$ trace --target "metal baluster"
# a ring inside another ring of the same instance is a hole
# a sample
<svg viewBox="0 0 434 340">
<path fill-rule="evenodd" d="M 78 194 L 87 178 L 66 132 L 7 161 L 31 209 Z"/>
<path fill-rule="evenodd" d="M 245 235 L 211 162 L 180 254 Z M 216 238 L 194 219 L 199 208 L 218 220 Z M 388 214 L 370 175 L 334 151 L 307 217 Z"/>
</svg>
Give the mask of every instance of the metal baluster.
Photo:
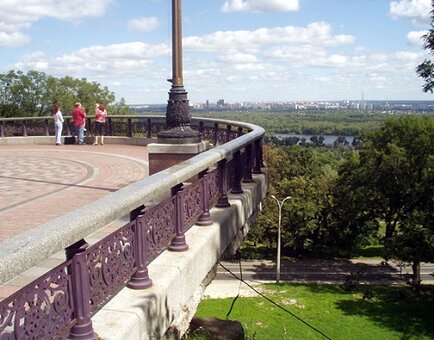
<svg viewBox="0 0 434 340">
<path fill-rule="evenodd" d="M 168 248 L 170 250 L 179 252 L 188 250 L 188 246 L 185 239 L 183 217 L 184 216 L 183 209 L 182 199 L 178 192 L 182 190 L 182 183 L 172 189 L 172 194 L 176 195 L 175 206 L 176 204 L 176 218 L 175 235 L 170 244 Z"/>
<path fill-rule="evenodd" d="M 239 194 L 243 193 L 242 187 L 241 187 L 242 167 L 241 160 L 240 151 L 236 151 L 234 154 L 235 170 L 234 177 L 234 184 L 232 188 L 231 193 L 235 194 Z"/>
<path fill-rule="evenodd" d="M 83 240 L 80 241 L 66 249 L 66 254 L 68 259 L 72 259 L 71 269 L 72 297 L 74 312 L 74 317 L 78 322 L 71 328 L 69 336 L 70 339 L 92 340 L 97 339 L 97 336 L 93 329 L 90 310 L 90 283 L 89 270 L 87 264 L 86 253 L 87 243 Z"/>
<path fill-rule="evenodd" d="M 222 208 L 226 207 L 230 207 L 230 204 L 228 200 L 227 191 L 228 180 L 227 175 L 227 163 L 226 159 L 224 159 L 218 162 L 218 166 L 219 180 L 220 192 L 221 194 L 217 202 L 216 207 Z"/>
<path fill-rule="evenodd" d="M 245 150 L 246 154 L 246 166 L 245 173 L 244 177 L 243 182 L 247 183 L 251 183 L 254 182 L 252 175 L 253 160 L 252 153 L 252 148 L 253 150 L 252 144 L 249 144 L 246 148 Z"/>
<path fill-rule="evenodd" d="M 145 224 L 143 212 L 144 207 L 143 205 L 130 213 L 130 221 L 135 220 L 135 224 L 133 228 L 134 234 L 135 245 L 134 249 L 135 253 L 135 258 L 137 270 L 135 272 L 127 283 L 127 286 L 132 289 L 143 289 L 148 288 L 152 285 L 152 281 L 149 276 L 147 265 L 146 242 L 146 237 L 147 225 Z"/>
<path fill-rule="evenodd" d="M 209 197 L 209 189 L 208 180 L 209 176 L 207 172 L 203 172 L 200 176 L 202 176 L 202 201 L 203 207 L 202 205 L 203 212 L 201 216 L 199 218 L 196 224 L 200 226 L 207 226 L 212 225 L 213 222 L 209 211 L 209 204 L 210 206 Z"/>
</svg>

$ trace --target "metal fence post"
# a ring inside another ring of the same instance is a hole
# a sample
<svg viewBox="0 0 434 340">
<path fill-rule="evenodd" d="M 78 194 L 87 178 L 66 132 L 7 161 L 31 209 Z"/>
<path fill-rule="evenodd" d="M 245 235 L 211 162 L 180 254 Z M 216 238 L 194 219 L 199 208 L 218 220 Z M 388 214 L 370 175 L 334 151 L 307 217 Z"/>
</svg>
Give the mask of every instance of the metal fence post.
<svg viewBox="0 0 434 340">
<path fill-rule="evenodd" d="M 202 178 L 202 208 L 203 212 L 196 223 L 197 225 L 202 226 L 207 226 L 212 225 L 213 222 L 209 211 L 209 204 L 210 206 L 209 197 L 209 190 L 208 179 L 209 175 L 205 172 L 201 174 Z"/>
<path fill-rule="evenodd" d="M 240 161 L 241 156 L 240 151 L 236 151 L 234 154 L 235 170 L 234 177 L 234 184 L 232 188 L 231 193 L 235 194 L 239 194 L 243 193 L 242 187 L 241 186 L 242 168 L 241 159 Z"/>
<path fill-rule="evenodd" d="M 128 118 L 127 121 L 128 126 L 127 131 L 127 137 L 132 137 L 133 133 L 132 135 L 132 119 L 130 118 Z"/>
<path fill-rule="evenodd" d="M 217 202 L 216 207 L 222 208 L 231 206 L 228 200 L 227 191 L 228 182 L 227 173 L 227 163 L 226 159 L 224 159 L 219 162 L 218 163 L 219 182 L 220 188 L 220 192 L 221 194 Z"/>
<path fill-rule="evenodd" d="M 89 272 L 86 259 L 86 251 L 87 243 L 83 240 L 80 241 L 66 249 L 67 258 L 72 257 L 71 271 L 70 273 L 71 277 L 72 295 L 71 299 L 73 302 L 74 317 L 78 322 L 70 329 L 69 339 L 92 340 L 97 339 L 97 336 L 93 329 L 90 310 L 90 283 Z"/>
<path fill-rule="evenodd" d="M 45 121 L 44 119 L 45 134 L 47 136 L 49 136 L 49 122 L 47 118 Z"/>
<path fill-rule="evenodd" d="M 183 208 L 181 196 L 177 193 L 182 189 L 182 184 L 180 184 L 172 189 L 172 194 L 176 195 L 175 205 L 176 205 L 175 211 L 176 213 L 176 218 L 175 235 L 170 244 L 168 248 L 170 250 L 179 252 L 188 250 L 188 246 L 185 239 L 183 220 Z"/>
<path fill-rule="evenodd" d="M 218 123 L 214 123 L 213 133 L 214 135 L 214 145 L 218 145 Z"/>
<path fill-rule="evenodd" d="M 246 154 L 246 167 L 243 182 L 247 183 L 251 183 L 254 182 L 252 175 L 253 162 L 252 151 L 253 149 L 252 144 L 249 144 L 246 148 L 245 150 Z"/>
<path fill-rule="evenodd" d="M 262 160 L 262 150 L 261 139 L 257 139 L 259 140 L 255 140 L 254 145 L 255 146 L 254 149 L 255 161 L 254 166 L 252 172 L 255 174 L 260 174 L 262 173 L 261 168 L 262 165 L 263 167 Z"/>
<path fill-rule="evenodd" d="M 135 253 L 134 253 L 136 264 L 137 269 L 130 279 L 127 283 L 127 287 L 134 289 L 143 289 L 148 288 L 152 285 L 152 281 L 149 276 L 147 265 L 146 242 L 146 233 L 147 227 L 144 220 L 142 210 L 145 206 L 141 206 L 130 214 L 130 219 L 135 220 L 135 223 L 133 228 L 135 245 L 134 248 Z"/>
<path fill-rule="evenodd" d="M 150 118 L 148 118 L 147 121 L 147 138 L 151 138 L 152 136 L 152 123 Z"/>
<path fill-rule="evenodd" d="M 27 127 L 26 122 L 24 119 L 22 122 L 22 135 L 23 137 L 27 137 L 28 136 L 27 131 Z"/>
</svg>

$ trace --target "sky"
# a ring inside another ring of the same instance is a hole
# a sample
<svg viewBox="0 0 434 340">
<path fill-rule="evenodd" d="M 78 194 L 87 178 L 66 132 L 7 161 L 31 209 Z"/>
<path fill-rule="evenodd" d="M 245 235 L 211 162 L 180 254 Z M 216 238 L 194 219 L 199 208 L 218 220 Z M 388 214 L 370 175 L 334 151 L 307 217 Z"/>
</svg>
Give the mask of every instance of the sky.
<svg viewBox="0 0 434 340">
<path fill-rule="evenodd" d="M 422 82 L 414 70 L 424 59 L 432 58 L 423 47 L 422 35 L 431 27 L 431 0 L 182 0 L 184 84 L 191 104 L 222 99 L 233 102 L 362 100 L 362 95 L 365 100 L 434 100 L 434 95 L 422 93 Z M 163 104 L 167 102 L 171 75 L 171 0 L 0 0 L 0 73 L 16 70 L 35 70 L 57 77 L 71 76 L 97 82 L 115 92 L 117 101 L 124 97 L 127 104 Z"/>
</svg>

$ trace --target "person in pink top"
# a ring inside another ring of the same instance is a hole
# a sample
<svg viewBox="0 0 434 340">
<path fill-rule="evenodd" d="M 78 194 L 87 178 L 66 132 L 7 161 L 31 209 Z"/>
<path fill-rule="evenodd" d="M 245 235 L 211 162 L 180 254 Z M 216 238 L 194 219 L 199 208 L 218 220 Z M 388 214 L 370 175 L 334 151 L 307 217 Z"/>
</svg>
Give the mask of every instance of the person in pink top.
<svg viewBox="0 0 434 340">
<path fill-rule="evenodd" d="M 95 140 L 93 144 L 94 145 L 98 145 L 98 140 L 100 136 L 100 142 L 102 146 L 104 143 L 104 133 L 106 120 L 107 116 L 107 112 L 104 104 L 100 104 L 96 107 L 95 112 Z"/>
<path fill-rule="evenodd" d="M 75 103 L 74 107 L 71 113 L 72 115 L 78 141 L 77 141 L 79 145 L 85 144 L 84 141 L 84 128 L 86 116 L 85 111 L 81 106 L 81 103 L 77 102 L 78 103 Z"/>
</svg>

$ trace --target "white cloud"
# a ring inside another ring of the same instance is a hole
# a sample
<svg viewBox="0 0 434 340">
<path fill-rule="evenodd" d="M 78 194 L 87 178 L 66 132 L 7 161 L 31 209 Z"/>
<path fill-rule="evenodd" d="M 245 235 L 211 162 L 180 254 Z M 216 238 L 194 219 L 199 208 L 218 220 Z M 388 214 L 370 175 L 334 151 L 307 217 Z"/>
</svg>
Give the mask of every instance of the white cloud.
<svg viewBox="0 0 434 340">
<path fill-rule="evenodd" d="M 254 55 L 240 52 L 234 49 L 230 49 L 223 54 L 221 58 L 224 61 L 226 61 L 234 63 L 252 63 L 257 62 L 257 57 Z"/>
<path fill-rule="evenodd" d="M 30 41 L 30 37 L 26 35 L 19 32 L 10 32 L 12 33 L 4 32 L 0 31 L 0 47 L 16 47 L 24 44 Z"/>
<path fill-rule="evenodd" d="M 308 43 L 315 46 L 332 46 L 347 45 L 355 42 L 355 37 L 348 35 L 343 35 L 333 36 L 330 24 L 323 22 L 314 22 L 305 27 L 290 26 L 270 28 L 262 28 L 252 31 L 220 31 L 204 36 L 192 36 L 184 38 L 183 43 L 186 50 L 205 51 L 215 51 L 224 50 L 230 48 L 241 48 L 246 49 L 257 48 L 268 45 L 279 44 L 288 44 L 286 43 L 297 44 Z"/>
<path fill-rule="evenodd" d="M 392 1 L 390 4 L 390 13 L 392 17 L 399 18 L 407 18 L 411 19 L 414 23 L 426 25 L 425 24 L 429 23 L 430 19 L 431 4 L 431 0 L 399 0 L 397 1 Z"/>
<path fill-rule="evenodd" d="M 81 49 L 73 53 L 56 56 L 48 56 L 40 52 L 31 54 L 24 57 L 12 67 L 14 68 L 27 70 L 34 69 L 56 75 L 69 75 L 81 77 L 130 76 L 135 76 L 150 71 L 149 67 L 153 62 L 153 60 L 169 54 L 170 50 L 168 44 L 147 44 L 140 42 L 134 42 L 130 43 L 116 44 L 105 46 L 99 45 Z"/>
<path fill-rule="evenodd" d="M 158 18 L 154 17 L 143 17 L 141 18 L 133 19 L 128 22 L 128 28 L 132 30 L 136 30 L 140 31 L 149 32 L 157 28 L 160 24 Z"/>
<path fill-rule="evenodd" d="M 407 40 L 410 45 L 415 46 L 422 46 L 424 43 L 423 39 L 423 35 L 427 34 L 427 31 L 412 31 L 407 34 Z"/>
<path fill-rule="evenodd" d="M 30 37 L 21 32 L 22 30 L 29 29 L 34 22 L 46 17 L 58 19 L 58 20 L 73 21 L 81 20 L 86 17 L 96 17 L 103 16 L 106 12 L 109 5 L 113 4 L 115 0 L 94 0 L 90 1 L 86 0 L 62 1 L 56 0 L 2 0 L 0 3 L 0 46 L 13 47 L 21 45 L 30 41 Z"/>
<path fill-rule="evenodd" d="M 299 0 L 227 0 L 223 5 L 221 9 L 224 12 L 262 12 L 283 11 L 281 12 L 297 11 L 299 8 Z"/>
</svg>

